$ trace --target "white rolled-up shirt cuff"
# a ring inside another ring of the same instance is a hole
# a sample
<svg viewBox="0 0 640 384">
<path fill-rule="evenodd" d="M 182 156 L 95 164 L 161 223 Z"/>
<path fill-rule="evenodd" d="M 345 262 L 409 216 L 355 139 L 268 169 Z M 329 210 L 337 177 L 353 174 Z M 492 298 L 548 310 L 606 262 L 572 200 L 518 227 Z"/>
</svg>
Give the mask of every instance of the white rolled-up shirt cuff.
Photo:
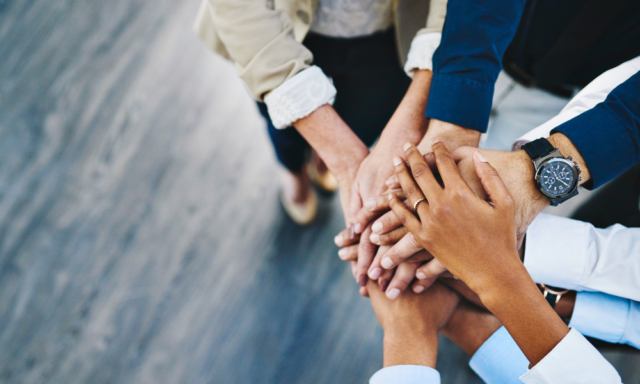
<svg viewBox="0 0 640 384">
<path fill-rule="evenodd" d="M 406 64 L 405 65 L 404 69 L 408 76 L 412 78 L 414 71 L 419 69 L 424 70 L 433 70 L 433 54 L 440 44 L 441 40 L 441 33 L 424 33 L 416 36 L 412 41 Z"/>
<path fill-rule="evenodd" d="M 608 383 L 612 384 L 621 383 L 621 379 L 617 371 L 577 330 L 572 328 L 569 332 L 549 353 L 530 370 L 519 378 L 526 384 L 555 383 L 561 383 L 568 382 L 590 384 Z"/>
<path fill-rule="evenodd" d="M 320 107 L 326 104 L 333 104 L 337 92 L 331 81 L 318 66 L 313 66 L 298 73 L 273 90 L 265 96 L 264 100 L 274 127 L 278 129 L 283 129 L 288 127 L 297 120 L 307 116 Z"/>
</svg>

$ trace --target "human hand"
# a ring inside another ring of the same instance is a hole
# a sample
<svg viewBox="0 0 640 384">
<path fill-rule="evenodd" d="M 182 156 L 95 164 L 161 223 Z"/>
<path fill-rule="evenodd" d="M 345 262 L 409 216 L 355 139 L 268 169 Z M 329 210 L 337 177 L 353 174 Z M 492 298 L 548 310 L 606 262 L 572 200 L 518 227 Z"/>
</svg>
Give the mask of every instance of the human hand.
<svg viewBox="0 0 640 384">
<path fill-rule="evenodd" d="M 435 142 L 433 146 L 436 162 L 442 181 L 442 186 L 436 180 L 431 170 L 415 147 L 408 146 L 406 155 L 410 165 L 411 174 L 401 159 L 394 159 L 397 175 L 403 190 L 412 206 L 419 199 L 427 199 L 416 206 L 419 219 L 401 203 L 395 195 L 390 195 L 390 206 L 398 218 L 422 245 L 450 271 L 466 283 L 480 298 L 482 302 L 505 326 L 525 355 L 534 366 L 568 333 L 567 327 L 545 301 L 521 262 L 516 248 L 515 203 L 498 173 L 478 151 L 473 154 L 473 163 L 480 182 L 487 194 L 487 201 L 478 197 L 464 181 L 451 154 L 441 142 Z"/>
<path fill-rule="evenodd" d="M 432 152 L 432 144 L 436 138 L 442 142 L 452 151 L 460 147 L 465 146 L 477 147 L 479 143 L 481 135 L 479 131 L 474 130 L 450 123 L 435 119 L 431 119 L 426 133 L 420 143 L 417 147 L 420 152 L 424 154 Z"/>
<path fill-rule="evenodd" d="M 460 297 L 451 290 L 440 284 L 436 283 L 427 291 L 421 294 L 406 292 L 396 300 L 389 300 L 375 283 L 370 281 L 367 285 L 373 308 L 384 332 L 384 366 L 401 365 L 421 365 L 435 367 L 437 352 L 437 333 L 447 322 L 457 305 Z"/>
<path fill-rule="evenodd" d="M 494 252 L 500 252 L 504 255 L 515 255 L 515 260 L 520 263 L 516 250 L 515 217 L 513 200 L 494 168 L 477 152 L 473 158 L 475 168 L 484 189 L 487 193 L 489 202 L 479 198 L 469 187 L 462 177 L 451 154 L 442 142 L 432 144 L 443 186 L 436 180 L 430 168 L 416 148 L 410 145 L 405 148 L 411 172 L 400 158 L 394 160 L 399 181 L 411 205 L 422 198 L 427 200 L 418 204 L 417 210 L 420 220 L 400 202 L 395 195 L 390 195 L 390 206 L 400 222 L 404 224 L 413 235 L 418 243 L 430 252 L 449 270 L 477 292 L 478 284 L 493 273 L 492 267 L 497 267 Z M 384 267 L 391 264 L 384 259 L 381 263 Z"/>
</svg>

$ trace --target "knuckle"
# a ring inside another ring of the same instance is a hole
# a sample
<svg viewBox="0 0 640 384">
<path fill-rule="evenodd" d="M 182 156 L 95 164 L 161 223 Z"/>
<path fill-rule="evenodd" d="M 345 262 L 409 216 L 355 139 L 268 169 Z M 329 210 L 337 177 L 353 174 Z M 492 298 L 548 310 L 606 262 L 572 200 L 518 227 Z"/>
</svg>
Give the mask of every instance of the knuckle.
<svg viewBox="0 0 640 384">
<path fill-rule="evenodd" d="M 436 162 L 438 163 L 442 163 L 453 162 L 453 157 L 450 153 L 446 152 L 442 153 L 438 153 L 436 156 Z"/>
<path fill-rule="evenodd" d="M 427 169 L 426 165 L 422 164 L 417 164 L 412 167 L 412 172 L 414 177 L 417 178 L 421 177 L 422 176 L 426 173 Z"/>
<path fill-rule="evenodd" d="M 412 185 L 408 185 L 405 189 L 404 187 L 404 191 L 406 195 L 407 196 L 412 196 L 415 194 L 416 190 L 414 186 Z"/>
<path fill-rule="evenodd" d="M 415 236 L 413 234 L 409 233 L 408 235 L 407 233 L 407 244 L 409 247 L 416 248 L 422 248 Z"/>
<path fill-rule="evenodd" d="M 486 175 L 494 177 L 499 176 L 499 175 L 496 169 L 492 167 L 487 167 L 484 171 L 484 172 Z"/>
</svg>

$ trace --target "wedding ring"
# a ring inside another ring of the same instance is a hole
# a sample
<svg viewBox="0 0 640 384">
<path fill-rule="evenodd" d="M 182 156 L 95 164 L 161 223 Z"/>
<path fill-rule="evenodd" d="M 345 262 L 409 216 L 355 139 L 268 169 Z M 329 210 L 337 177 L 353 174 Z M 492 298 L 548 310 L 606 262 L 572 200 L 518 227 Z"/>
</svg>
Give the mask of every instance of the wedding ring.
<svg viewBox="0 0 640 384">
<path fill-rule="evenodd" d="M 424 201 L 426 201 L 426 198 L 422 198 L 418 200 L 414 203 L 413 207 L 415 212 L 416 210 L 417 212 L 417 208 L 418 204 Z"/>
</svg>

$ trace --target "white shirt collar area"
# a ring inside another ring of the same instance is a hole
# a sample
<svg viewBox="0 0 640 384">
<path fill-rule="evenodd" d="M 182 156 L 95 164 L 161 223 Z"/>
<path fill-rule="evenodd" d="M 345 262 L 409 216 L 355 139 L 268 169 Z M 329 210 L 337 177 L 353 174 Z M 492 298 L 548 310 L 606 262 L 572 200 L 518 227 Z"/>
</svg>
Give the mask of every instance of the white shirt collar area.
<svg viewBox="0 0 640 384">
<path fill-rule="evenodd" d="M 441 384 L 440 375 L 437 370 L 426 366 L 410 365 L 398 365 L 384 368 L 376 372 L 370 379 L 369 384 Z"/>
<path fill-rule="evenodd" d="M 537 364 L 520 378 L 525 384 L 545 384 L 568 383 L 595 384 L 614 384 L 621 383 L 621 378 L 613 366 L 576 330 L 572 328 L 566 336 Z"/>
<path fill-rule="evenodd" d="M 569 326 L 576 329 L 582 334 L 612 343 L 619 343 L 624 335 L 630 308 L 630 300 L 598 292 L 578 292 L 573 312 Z"/>
<path fill-rule="evenodd" d="M 518 378 L 526 372 L 529 362 L 503 325 L 488 339 L 483 343 L 470 360 L 469 365 L 476 374 L 486 383 L 517 384 L 522 382 Z"/>
</svg>

